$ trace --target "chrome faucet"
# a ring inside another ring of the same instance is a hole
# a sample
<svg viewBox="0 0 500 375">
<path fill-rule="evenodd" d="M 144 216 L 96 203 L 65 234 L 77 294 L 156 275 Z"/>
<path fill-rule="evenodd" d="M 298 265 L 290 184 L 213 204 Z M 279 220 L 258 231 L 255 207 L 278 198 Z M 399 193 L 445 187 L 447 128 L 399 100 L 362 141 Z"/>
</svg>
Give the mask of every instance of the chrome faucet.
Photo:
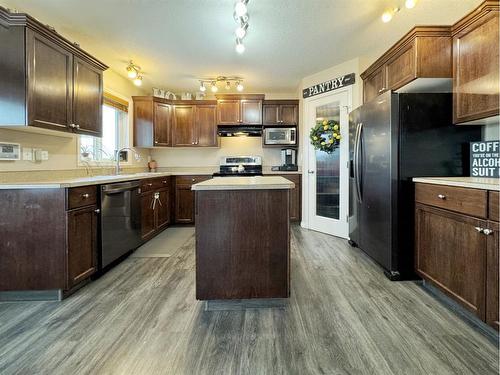
<svg viewBox="0 0 500 375">
<path fill-rule="evenodd" d="M 116 163 L 115 168 L 115 173 L 116 175 L 120 174 L 121 170 L 120 163 L 120 156 L 121 152 L 127 150 L 131 151 L 134 155 L 136 159 L 136 160 L 140 160 L 140 155 L 135 152 L 136 151 L 128 147 L 125 147 L 120 149 L 115 152 L 115 159 Z"/>
</svg>

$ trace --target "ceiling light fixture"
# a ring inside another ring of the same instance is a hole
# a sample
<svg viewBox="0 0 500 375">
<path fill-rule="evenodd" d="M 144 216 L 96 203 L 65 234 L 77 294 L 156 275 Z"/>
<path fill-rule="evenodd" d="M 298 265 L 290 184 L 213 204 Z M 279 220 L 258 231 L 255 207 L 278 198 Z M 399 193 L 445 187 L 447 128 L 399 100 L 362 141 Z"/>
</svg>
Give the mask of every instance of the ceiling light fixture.
<svg viewBox="0 0 500 375">
<path fill-rule="evenodd" d="M 236 45 L 235 49 L 237 53 L 242 54 L 245 52 L 245 46 L 243 44 L 241 39 L 237 38 L 236 41 Z"/>
<path fill-rule="evenodd" d="M 382 14 L 381 18 L 384 23 L 386 23 L 390 22 L 395 14 L 400 11 L 400 8 L 395 8 L 387 10 Z"/>
<path fill-rule="evenodd" d="M 245 47 L 243 43 L 243 38 L 245 38 L 247 34 L 249 25 L 249 17 L 247 5 L 249 0 L 238 0 L 235 4 L 233 17 L 238 25 L 235 31 L 236 41 L 236 45 L 235 49 L 237 53 L 241 54 L 245 52 Z"/>
<path fill-rule="evenodd" d="M 235 13 L 238 17 L 241 17 L 247 14 L 248 11 L 247 6 L 248 0 L 238 0 L 235 5 L 234 9 Z"/>
<path fill-rule="evenodd" d="M 405 7 L 409 9 L 410 9 L 414 8 L 417 2 L 417 0 L 406 0 L 405 3 Z"/>
<path fill-rule="evenodd" d="M 141 86 L 142 84 L 143 77 L 140 75 L 138 75 L 133 81 L 133 83 L 137 86 Z"/>
<path fill-rule="evenodd" d="M 233 86 L 239 91 L 243 91 L 243 86 L 241 83 L 243 80 L 243 78 L 236 76 L 216 76 L 218 77 L 206 78 L 199 78 L 198 80 L 200 84 L 199 88 L 201 92 L 205 92 L 208 88 L 204 85 L 209 83 L 211 92 L 216 93 L 219 89 L 217 85 L 219 82 L 223 82 L 226 84 L 224 86 L 226 90 L 230 90 Z"/>
<path fill-rule="evenodd" d="M 216 81 L 213 81 L 211 85 L 211 91 L 214 93 L 218 91 L 218 87 L 216 85 Z"/>
</svg>

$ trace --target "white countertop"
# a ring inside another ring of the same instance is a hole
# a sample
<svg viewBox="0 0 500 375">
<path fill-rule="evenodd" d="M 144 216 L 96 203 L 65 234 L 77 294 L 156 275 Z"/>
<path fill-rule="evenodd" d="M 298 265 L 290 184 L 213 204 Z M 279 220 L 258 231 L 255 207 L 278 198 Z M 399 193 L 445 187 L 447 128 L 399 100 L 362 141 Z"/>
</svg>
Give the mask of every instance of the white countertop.
<svg viewBox="0 0 500 375">
<path fill-rule="evenodd" d="M 67 179 L 63 179 L 51 181 L 15 182 L 9 183 L 0 183 L 0 189 L 39 189 L 62 188 L 66 188 L 102 184 L 119 182 L 137 180 L 159 177 L 168 176 L 172 174 L 168 172 L 143 172 L 145 173 L 140 173 L 117 175 L 91 176 Z"/>
<path fill-rule="evenodd" d="M 413 178 L 413 182 L 425 183 L 432 184 L 453 186 L 471 188 L 476 189 L 493 190 L 500 191 L 500 178 L 491 178 L 469 177 L 419 177 L 417 178 Z"/>
<path fill-rule="evenodd" d="M 200 191 L 201 190 L 252 190 L 283 189 L 291 189 L 295 187 L 294 183 L 280 176 L 257 176 L 253 177 L 216 177 L 212 179 L 195 184 L 192 186 L 192 190 Z"/>
</svg>

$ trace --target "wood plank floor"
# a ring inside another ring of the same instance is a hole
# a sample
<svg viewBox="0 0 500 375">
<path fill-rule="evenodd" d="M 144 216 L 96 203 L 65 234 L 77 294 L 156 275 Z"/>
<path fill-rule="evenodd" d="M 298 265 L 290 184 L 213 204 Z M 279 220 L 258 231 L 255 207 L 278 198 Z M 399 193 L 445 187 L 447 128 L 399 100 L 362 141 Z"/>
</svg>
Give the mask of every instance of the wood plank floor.
<svg viewBox="0 0 500 375">
<path fill-rule="evenodd" d="M 358 250 L 350 248 L 344 240 L 294 227 L 292 235 L 292 296 L 286 309 L 255 309 L 243 311 L 203 311 L 203 304 L 194 300 L 194 236 L 170 258 L 129 258 L 110 272 L 63 302 L 30 302 L 0 303 L 0 374 L 274 374 L 498 374 L 498 350 L 493 344 L 441 305 L 413 282 L 389 282 L 377 267 Z"/>
</svg>

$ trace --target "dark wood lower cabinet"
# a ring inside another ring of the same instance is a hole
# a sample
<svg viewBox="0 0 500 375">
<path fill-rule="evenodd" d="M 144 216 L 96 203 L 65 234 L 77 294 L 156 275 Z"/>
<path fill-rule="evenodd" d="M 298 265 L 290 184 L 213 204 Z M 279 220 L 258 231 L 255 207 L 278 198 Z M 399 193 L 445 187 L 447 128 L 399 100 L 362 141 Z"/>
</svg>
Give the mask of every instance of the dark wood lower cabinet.
<svg viewBox="0 0 500 375">
<path fill-rule="evenodd" d="M 445 293 L 454 299 L 481 319 L 485 318 L 485 292 L 484 287 L 485 283 L 486 247 L 486 236 L 475 228 L 486 228 L 486 221 L 432 207 L 418 204 L 416 208 L 416 271 L 425 279 L 433 283 Z"/>
<path fill-rule="evenodd" d="M 486 322 L 491 326 L 497 330 L 500 330 L 499 303 L 499 257 L 500 225 L 498 222 L 488 221 L 488 230 L 493 232 L 488 232 L 487 245 L 486 290 Z"/>
<path fill-rule="evenodd" d="M 70 289 L 93 274 L 97 271 L 97 214 L 98 210 L 96 205 L 85 207 L 67 212 L 68 237 L 67 256 L 67 289 Z"/>
<path fill-rule="evenodd" d="M 154 192 L 149 192 L 141 194 L 141 234 L 143 240 L 153 235 L 155 231 L 155 213 L 153 207 L 154 196 Z"/>
<path fill-rule="evenodd" d="M 453 194 L 459 191 L 447 190 L 444 194 L 442 189 L 453 189 L 447 186 L 431 185 L 416 183 L 415 238 L 415 270 L 421 277 L 460 304 L 496 330 L 500 329 L 499 306 L 499 257 L 500 225 L 498 221 L 497 207 L 491 207 L 496 204 L 496 192 L 478 189 L 460 188 L 460 194 Z M 470 204 L 471 197 L 475 197 L 475 205 Z M 444 206 L 442 197 L 450 201 Z M 440 199 L 430 199 L 438 196 L 439 192 Z M 441 188 L 435 191 L 429 188 Z M 427 189 L 427 194 L 421 193 Z"/>
<path fill-rule="evenodd" d="M 195 222 L 195 213 L 194 209 L 195 203 L 195 197 L 194 193 L 191 189 L 192 185 L 212 178 L 211 176 L 195 175 L 188 176 L 177 176 L 175 180 L 175 194 L 174 198 L 175 206 L 175 223 L 184 224 L 191 224 Z"/>
<path fill-rule="evenodd" d="M 290 215 L 290 220 L 294 222 L 301 222 L 301 182 L 302 178 L 301 174 L 284 174 L 280 176 L 292 181 L 295 185 L 295 188 L 290 190 L 290 205 L 289 203 L 290 209 L 289 208 Z"/>
<path fill-rule="evenodd" d="M 146 240 L 157 234 L 167 227 L 170 222 L 170 217 L 171 213 L 170 206 L 170 179 L 166 177 L 159 178 L 143 182 L 143 191 L 146 190 L 141 196 L 141 215 L 142 239 Z"/>
</svg>

